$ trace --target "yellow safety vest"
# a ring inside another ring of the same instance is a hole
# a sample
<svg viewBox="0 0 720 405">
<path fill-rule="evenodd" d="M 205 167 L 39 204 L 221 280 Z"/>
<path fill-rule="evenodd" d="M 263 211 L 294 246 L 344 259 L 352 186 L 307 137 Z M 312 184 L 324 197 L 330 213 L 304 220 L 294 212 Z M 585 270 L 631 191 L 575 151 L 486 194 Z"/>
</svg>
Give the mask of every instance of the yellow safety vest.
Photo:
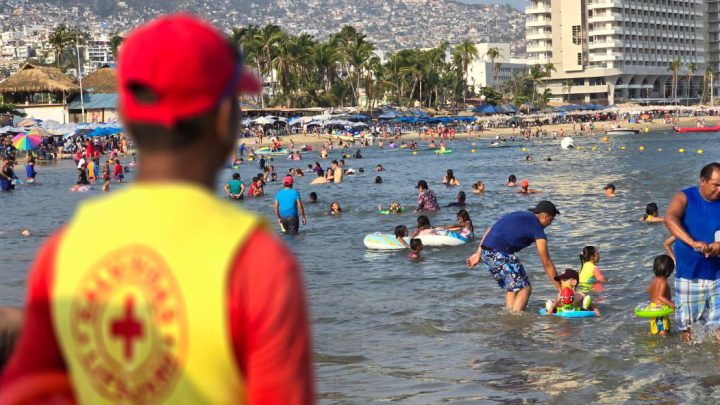
<svg viewBox="0 0 720 405">
<path fill-rule="evenodd" d="M 83 203 L 65 230 L 56 258 L 55 277 L 51 293 L 53 322 L 79 403 L 88 404 L 136 403 L 141 404 L 181 404 L 185 403 L 240 404 L 246 402 L 242 376 L 237 366 L 232 346 L 227 304 L 229 271 L 239 249 L 249 234 L 262 223 L 258 218 L 220 200 L 202 188 L 186 184 L 157 184 L 145 183 L 131 186 L 113 195 Z M 110 221 L 110 230 L 101 234 L 96 233 L 99 221 Z"/>
</svg>

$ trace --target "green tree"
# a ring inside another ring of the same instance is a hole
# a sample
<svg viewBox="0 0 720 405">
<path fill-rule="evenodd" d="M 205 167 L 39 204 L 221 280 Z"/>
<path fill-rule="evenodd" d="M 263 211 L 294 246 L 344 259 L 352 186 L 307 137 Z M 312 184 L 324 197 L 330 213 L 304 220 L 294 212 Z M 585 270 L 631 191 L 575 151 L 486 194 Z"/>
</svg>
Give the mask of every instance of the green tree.
<svg viewBox="0 0 720 405">
<path fill-rule="evenodd" d="M 75 40 L 74 32 L 69 31 L 65 25 L 59 25 L 49 34 L 48 39 L 48 43 L 53 47 L 55 54 L 55 58 L 56 64 L 58 69 L 61 69 L 61 65 L 62 57 L 63 52 L 67 46 L 69 44 Z"/>
<path fill-rule="evenodd" d="M 111 36 L 109 40 L 113 57 L 113 61 L 117 61 L 118 51 L 118 50 L 124 39 L 125 38 L 117 34 L 115 34 Z"/>
<path fill-rule="evenodd" d="M 562 89 L 567 95 L 567 102 L 571 101 L 570 100 L 570 95 L 573 85 L 573 80 L 569 79 L 565 79 L 562 83 L 563 88 Z"/>
<path fill-rule="evenodd" d="M 692 77 L 694 76 L 697 71 L 697 65 L 693 62 L 691 62 L 687 64 L 687 70 L 688 72 L 686 86 L 687 87 L 686 92 L 687 101 L 686 99 L 686 105 L 689 105 L 690 94 Z"/>
<path fill-rule="evenodd" d="M 675 104 L 677 104 L 677 90 L 679 71 L 682 65 L 681 60 L 675 59 L 669 63 L 668 71 L 672 72 L 672 80 L 671 95 L 673 99 Z"/>
<path fill-rule="evenodd" d="M 532 86 L 532 94 L 531 99 L 534 104 L 535 98 L 537 94 L 537 89 L 538 85 L 542 83 L 542 79 L 546 77 L 545 70 L 540 65 L 536 64 L 531 67 L 528 72 L 527 78 L 530 82 Z"/>
<path fill-rule="evenodd" d="M 460 44 L 456 45 L 453 52 L 457 56 L 460 61 L 462 65 L 462 70 L 464 75 L 463 94 L 463 104 L 466 100 L 466 93 L 468 85 L 467 81 L 468 77 L 468 67 L 474 60 L 478 58 L 479 54 L 476 45 L 468 39 L 464 39 Z"/>
<path fill-rule="evenodd" d="M 498 62 L 496 65 L 496 60 L 502 56 L 502 52 L 500 48 L 496 47 L 490 47 L 485 54 L 490 60 L 493 68 L 494 87 L 497 89 L 499 88 L 499 80 L 498 80 L 500 65 Z"/>
</svg>

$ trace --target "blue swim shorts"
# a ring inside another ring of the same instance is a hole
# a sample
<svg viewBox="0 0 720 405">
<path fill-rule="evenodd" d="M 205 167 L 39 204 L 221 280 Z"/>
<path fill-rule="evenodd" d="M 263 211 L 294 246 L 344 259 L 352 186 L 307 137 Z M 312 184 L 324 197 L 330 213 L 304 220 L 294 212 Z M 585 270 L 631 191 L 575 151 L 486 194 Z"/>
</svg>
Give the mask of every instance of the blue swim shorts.
<svg viewBox="0 0 720 405">
<path fill-rule="evenodd" d="M 501 288 L 509 292 L 516 292 L 522 289 L 531 286 L 524 268 L 518 259 L 514 254 L 509 254 L 493 250 L 482 248 L 481 253 L 481 259 L 486 266 L 493 277 Z"/>
<path fill-rule="evenodd" d="M 676 307 L 675 314 L 678 330 L 683 331 L 688 329 L 692 324 L 709 325 L 720 327 L 720 280 L 686 279 L 680 278 L 676 278 L 675 283 L 675 303 Z"/>
</svg>

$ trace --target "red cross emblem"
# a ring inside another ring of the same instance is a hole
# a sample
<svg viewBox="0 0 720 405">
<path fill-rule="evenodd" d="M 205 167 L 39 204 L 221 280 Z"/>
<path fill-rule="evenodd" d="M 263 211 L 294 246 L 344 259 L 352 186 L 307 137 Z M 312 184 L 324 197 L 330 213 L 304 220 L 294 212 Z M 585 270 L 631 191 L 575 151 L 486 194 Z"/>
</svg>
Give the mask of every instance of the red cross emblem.
<svg viewBox="0 0 720 405">
<path fill-rule="evenodd" d="M 132 296 L 128 296 L 125 301 L 125 311 L 124 318 L 116 320 L 111 323 L 111 335 L 124 340 L 124 356 L 127 361 L 132 360 L 133 356 L 133 344 L 135 339 L 139 339 L 143 337 L 143 324 L 134 318 L 134 300 Z"/>
</svg>

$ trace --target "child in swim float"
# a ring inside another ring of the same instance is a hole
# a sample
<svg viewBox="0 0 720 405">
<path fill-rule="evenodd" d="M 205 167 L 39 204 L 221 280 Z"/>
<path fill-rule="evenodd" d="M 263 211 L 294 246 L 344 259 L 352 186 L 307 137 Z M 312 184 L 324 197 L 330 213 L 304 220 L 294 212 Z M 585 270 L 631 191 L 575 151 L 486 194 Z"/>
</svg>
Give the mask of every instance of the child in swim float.
<svg viewBox="0 0 720 405">
<path fill-rule="evenodd" d="M 421 240 L 417 238 L 413 238 L 410 242 L 410 247 L 412 251 L 408 257 L 411 260 L 418 260 L 420 257 L 420 252 L 423 248 L 423 244 Z"/>
<path fill-rule="evenodd" d="M 458 223 L 453 225 L 438 227 L 438 229 L 442 229 L 452 231 L 459 232 L 459 235 L 466 239 L 470 239 L 474 237 L 474 227 L 471 219 L 470 218 L 469 214 L 466 210 L 462 209 L 458 211 L 457 216 Z"/>
<path fill-rule="evenodd" d="M 410 245 L 406 242 L 404 238 L 407 238 L 409 235 L 409 231 L 407 227 L 403 225 L 397 225 L 394 233 L 397 240 L 400 243 L 409 249 L 411 249 Z"/>
<path fill-rule="evenodd" d="M 671 299 L 671 292 L 667 280 L 673 272 L 675 268 L 674 260 L 669 256 L 664 254 L 656 257 L 653 264 L 653 271 L 655 276 L 648 287 L 648 292 L 650 299 L 652 305 L 659 308 L 664 305 L 674 309 L 675 305 Z M 667 335 L 670 330 L 669 315 L 651 319 L 650 324 L 651 330 L 651 334 Z"/>
<path fill-rule="evenodd" d="M 402 212 L 403 210 L 399 202 L 395 201 L 392 201 L 387 211 L 390 214 L 398 214 Z M 383 211 L 382 205 L 378 205 L 378 209 L 382 214 L 384 210 Z"/>
<path fill-rule="evenodd" d="M 578 272 L 572 269 L 566 269 L 564 273 L 555 277 L 555 280 L 560 282 L 561 288 L 560 292 L 554 301 L 549 299 L 546 303 L 547 316 L 557 311 L 565 311 L 588 310 L 594 311 L 597 317 L 601 316 L 600 310 L 591 304 L 590 296 L 577 291 L 576 290 L 579 280 L 579 276 Z"/>
<path fill-rule="evenodd" d="M 657 222 L 664 222 L 664 218 L 659 217 L 659 210 L 657 204 L 653 202 L 646 205 L 646 212 L 640 221 L 652 223 Z"/>
<path fill-rule="evenodd" d="M 606 279 L 596 265 L 600 259 L 599 251 L 593 246 L 585 246 L 581 251 L 579 256 L 581 263 L 581 270 L 579 276 L 579 282 L 582 284 L 589 284 L 597 282 L 606 282 Z"/>
</svg>

